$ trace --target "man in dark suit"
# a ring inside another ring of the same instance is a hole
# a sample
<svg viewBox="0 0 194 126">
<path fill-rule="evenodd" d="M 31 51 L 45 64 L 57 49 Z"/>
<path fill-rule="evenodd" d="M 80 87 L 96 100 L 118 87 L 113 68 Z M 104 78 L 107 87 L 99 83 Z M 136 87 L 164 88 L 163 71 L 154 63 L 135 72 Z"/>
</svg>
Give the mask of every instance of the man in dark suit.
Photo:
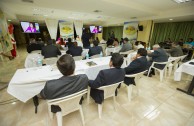
<svg viewBox="0 0 194 126">
<path fill-rule="evenodd" d="M 100 90 L 96 89 L 102 86 L 110 85 L 116 83 L 117 83 L 124 80 L 125 75 L 125 71 L 122 69 L 121 68 L 122 63 L 123 65 L 123 60 L 124 60 L 122 56 L 118 53 L 114 53 L 111 58 L 110 63 L 109 62 L 110 69 L 101 70 L 97 76 L 95 80 L 91 80 L 89 81 L 89 85 L 91 88 L 91 93 L 90 91 L 91 96 L 95 101 L 96 103 L 101 104 L 103 102 L 104 98 L 104 94 L 102 90 Z"/>
<path fill-rule="evenodd" d="M 61 78 L 53 80 L 47 81 L 45 86 L 43 90 L 40 92 L 40 96 L 44 99 L 54 99 L 67 96 L 80 91 L 86 89 L 88 85 L 88 79 L 86 75 L 82 74 L 78 75 L 74 75 L 75 66 L 75 62 L 73 58 L 70 55 L 66 54 L 62 56 L 61 56 L 57 62 L 57 66 L 59 70 L 63 75 Z M 56 112 L 61 110 L 59 106 L 54 106 L 50 109 L 52 109 L 52 112 Z"/>
<path fill-rule="evenodd" d="M 150 62 L 150 67 L 152 63 L 153 62 L 167 62 L 168 61 L 168 57 L 166 51 L 164 49 L 160 48 L 161 47 L 157 44 L 156 43 L 153 47 L 154 52 L 148 51 L 148 56 L 153 58 L 152 59 Z M 164 69 L 165 65 L 161 64 L 155 64 L 154 68 L 155 67 L 159 69 Z M 152 69 L 149 76 L 155 75 L 154 70 Z"/>
<path fill-rule="evenodd" d="M 34 40 L 36 39 L 31 39 L 30 43 L 27 47 L 27 52 L 30 53 L 33 51 L 37 50 L 41 50 L 44 45 L 39 44 Z"/>
<path fill-rule="evenodd" d="M 82 54 L 82 47 L 78 46 L 77 47 L 77 42 L 74 42 L 74 45 L 67 49 L 69 50 L 65 53 L 72 55 L 72 57 L 77 56 L 81 56 Z"/>
<path fill-rule="evenodd" d="M 140 50 L 139 48 L 135 57 L 134 57 L 132 62 L 130 63 L 128 67 L 124 68 L 127 75 L 128 74 L 135 74 L 146 70 L 147 68 L 148 70 L 148 64 L 146 56 L 147 56 L 147 52 L 144 48 L 140 48 Z M 135 84 L 134 79 L 135 78 L 129 78 L 125 77 L 124 82 L 126 85 L 133 84 Z"/>
<path fill-rule="evenodd" d="M 45 58 L 58 57 L 56 56 L 61 55 L 61 53 L 59 49 L 57 49 L 59 48 L 54 45 L 53 44 L 53 40 L 49 40 L 47 46 L 44 46 L 42 49 L 41 53 L 44 57 Z"/>
<path fill-rule="evenodd" d="M 93 43 L 94 46 L 89 48 L 89 56 L 91 56 L 99 54 L 102 52 L 102 47 L 97 45 L 99 44 L 98 41 L 94 40 Z"/>
<path fill-rule="evenodd" d="M 69 48 L 75 45 L 73 44 L 75 43 L 73 43 L 71 38 L 68 38 L 68 42 L 66 44 L 67 47 Z"/>
</svg>

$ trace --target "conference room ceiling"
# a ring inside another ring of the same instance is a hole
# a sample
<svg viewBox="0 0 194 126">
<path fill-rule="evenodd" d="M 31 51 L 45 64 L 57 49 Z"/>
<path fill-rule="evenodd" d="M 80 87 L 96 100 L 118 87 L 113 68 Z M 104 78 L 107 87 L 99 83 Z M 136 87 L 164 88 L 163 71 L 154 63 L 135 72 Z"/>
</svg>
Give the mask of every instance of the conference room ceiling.
<svg viewBox="0 0 194 126">
<path fill-rule="evenodd" d="M 100 25 L 104 26 L 121 25 L 127 21 L 134 21 L 153 20 L 157 22 L 168 22 L 171 17 L 174 22 L 181 21 L 189 21 L 194 20 L 194 10 L 193 12 L 194 5 L 194 1 L 179 4 L 171 0 L 0 0 L 0 6 L 2 10 L 5 14 L 6 18 L 12 20 L 13 23 L 17 23 L 20 21 L 32 21 L 36 22 L 43 23 L 45 19 L 54 19 L 70 21 L 77 20 L 83 20 L 84 24 L 89 25 Z"/>
</svg>

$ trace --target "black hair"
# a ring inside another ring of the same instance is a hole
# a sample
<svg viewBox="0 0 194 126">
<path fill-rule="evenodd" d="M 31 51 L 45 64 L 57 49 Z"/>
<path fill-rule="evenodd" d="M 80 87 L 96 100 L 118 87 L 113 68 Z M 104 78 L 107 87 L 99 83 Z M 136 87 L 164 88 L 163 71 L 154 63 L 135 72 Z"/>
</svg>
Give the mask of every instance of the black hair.
<svg viewBox="0 0 194 126">
<path fill-rule="evenodd" d="M 192 41 L 190 42 L 193 42 L 193 38 L 188 38 Z"/>
<path fill-rule="evenodd" d="M 121 55 L 118 53 L 113 53 L 111 59 L 112 63 L 115 68 L 121 68 L 121 64 L 122 65 L 124 60 L 122 55 Z"/>
<path fill-rule="evenodd" d="M 138 49 L 137 54 L 139 54 L 141 56 L 147 56 L 147 50 L 143 48 L 139 48 L 141 49 Z"/>
<path fill-rule="evenodd" d="M 57 66 L 60 72 L 65 76 L 72 75 L 74 73 L 75 67 L 75 62 L 73 58 L 68 54 L 66 54 L 62 56 L 58 59 L 57 64 Z"/>
<path fill-rule="evenodd" d="M 96 40 L 94 40 L 93 43 L 94 46 L 98 46 L 99 42 Z"/>
<path fill-rule="evenodd" d="M 73 40 L 70 38 L 68 38 L 68 42 L 71 42 Z"/>
</svg>

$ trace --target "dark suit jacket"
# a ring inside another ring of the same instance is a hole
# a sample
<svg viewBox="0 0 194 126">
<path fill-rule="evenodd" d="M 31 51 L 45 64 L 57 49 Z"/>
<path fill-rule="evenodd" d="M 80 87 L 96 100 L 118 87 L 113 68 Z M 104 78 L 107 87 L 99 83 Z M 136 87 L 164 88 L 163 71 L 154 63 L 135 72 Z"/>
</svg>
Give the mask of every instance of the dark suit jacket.
<svg viewBox="0 0 194 126">
<path fill-rule="evenodd" d="M 148 65 L 147 58 L 144 56 L 141 57 L 136 59 L 131 62 L 128 67 L 125 68 L 126 75 L 127 74 L 131 75 L 129 74 L 135 74 L 146 70 L 147 68 L 148 70 Z M 134 79 L 135 78 L 126 78 L 125 76 L 124 83 L 128 85 L 131 84 L 135 84 Z"/>
<path fill-rule="evenodd" d="M 27 52 L 30 53 L 33 51 L 37 50 L 41 50 L 43 46 L 43 45 L 35 43 L 33 43 L 27 46 Z"/>
<path fill-rule="evenodd" d="M 40 93 L 41 97 L 44 99 L 53 99 L 67 96 L 80 91 L 86 89 L 88 85 L 88 79 L 86 75 L 82 74 L 80 75 L 68 76 L 64 76 L 58 79 L 54 80 L 47 81 L 45 86 L 43 90 Z"/>
<path fill-rule="evenodd" d="M 147 55 L 150 57 L 152 57 L 152 61 L 150 62 L 167 62 L 168 61 L 168 57 L 166 51 L 164 49 L 160 48 L 156 49 L 158 50 L 153 50 L 155 51 Z M 157 64 L 156 63 L 155 67 L 161 69 L 163 69 L 165 65 Z"/>
<path fill-rule="evenodd" d="M 98 77 L 94 80 L 90 80 L 89 85 L 91 87 L 91 91 L 90 93 L 91 97 L 95 100 L 96 103 L 101 104 L 103 102 L 104 98 L 104 94 L 102 90 L 95 89 L 100 87 L 103 86 L 113 84 L 124 80 L 125 73 L 124 69 L 110 68 L 112 69 L 109 69 L 101 70 L 97 76 Z"/>
<path fill-rule="evenodd" d="M 75 45 L 74 44 L 73 42 L 72 42 L 66 42 L 66 46 L 69 48 Z"/>
<path fill-rule="evenodd" d="M 91 56 L 99 54 L 102 52 L 102 47 L 100 46 L 93 46 L 95 47 L 90 47 L 89 52 L 89 56 Z"/>
<path fill-rule="evenodd" d="M 176 57 L 183 56 L 183 52 L 181 47 L 180 46 L 174 47 L 171 49 L 166 51 L 169 52 L 172 57 Z"/>
<path fill-rule="evenodd" d="M 57 57 L 57 56 L 62 54 L 61 53 L 60 51 L 56 46 L 52 45 L 48 45 L 44 47 L 43 46 L 41 53 L 44 57 L 44 58 Z"/>
<path fill-rule="evenodd" d="M 66 53 L 72 55 L 73 57 L 76 56 L 81 56 L 82 52 L 82 47 L 78 46 L 74 46 L 70 47 Z"/>
</svg>

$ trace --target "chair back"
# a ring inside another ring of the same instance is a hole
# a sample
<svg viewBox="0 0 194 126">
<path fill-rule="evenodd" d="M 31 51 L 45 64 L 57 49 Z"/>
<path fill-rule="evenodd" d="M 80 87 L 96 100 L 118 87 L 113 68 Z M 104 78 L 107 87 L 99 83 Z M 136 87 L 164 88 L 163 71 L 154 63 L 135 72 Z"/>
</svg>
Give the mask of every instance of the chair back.
<svg viewBox="0 0 194 126">
<path fill-rule="evenodd" d="M 100 54 L 96 54 L 98 55 L 94 55 L 90 57 L 92 59 L 101 57 L 100 56 Z"/>
<path fill-rule="evenodd" d="M 105 86 L 103 86 L 97 89 L 102 90 L 104 91 L 104 99 L 115 96 L 115 92 L 120 83 L 124 82 L 123 81 L 113 84 Z"/>
<path fill-rule="evenodd" d="M 126 73 L 125 77 L 133 78 L 132 77 L 136 78 L 135 79 L 136 82 L 138 78 L 142 77 L 145 72 L 147 72 L 147 70 L 134 74 L 127 75 Z"/>
<path fill-rule="evenodd" d="M 56 63 L 58 59 L 57 57 L 50 57 L 52 58 L 47 58 L 43 59 L 43 63 L 47 65 L 51 65 L 56 64 Z"/>
<path fill-rule="evenodd" d="M 158 70 L 162 70 L 155 67 L 153 66 L 156 64 L 162 64 L 166 66 L 162 69 L 164 70 L 167 69 L 167 68 L 172 61 L 170 60 L 171 61 L 163 62 L 154 62 L 152 63 L 152 67 Z"/>
<path fill-rule="evenodd" d="M 87 89 L 80 91 L 71 95 L 70 95 L 64 97 L 51 100 L 47 100 L 48 107 L 49 113 L 51 113 L 50 115 L 52 115 L 51 108 L 51 105 L 58 105 L 61 109 L 62 115 L 66 115 L 74 111 L 79 110 L 80 105 L 79 103 L 82 96 L 87 93 Z"/>
<path fill-rule="evenodd" d="M 182 62 L 187 56 L 188 55 L 182 55 L 184 56 L 180 56 L 182 57 L 180 58 Z"/>
<path fill-rule="evenodd" d="M 72 58 L 76 61 L 82 60 L 84 58 L 81 56 L 75 56 Z"/>
</svg>

